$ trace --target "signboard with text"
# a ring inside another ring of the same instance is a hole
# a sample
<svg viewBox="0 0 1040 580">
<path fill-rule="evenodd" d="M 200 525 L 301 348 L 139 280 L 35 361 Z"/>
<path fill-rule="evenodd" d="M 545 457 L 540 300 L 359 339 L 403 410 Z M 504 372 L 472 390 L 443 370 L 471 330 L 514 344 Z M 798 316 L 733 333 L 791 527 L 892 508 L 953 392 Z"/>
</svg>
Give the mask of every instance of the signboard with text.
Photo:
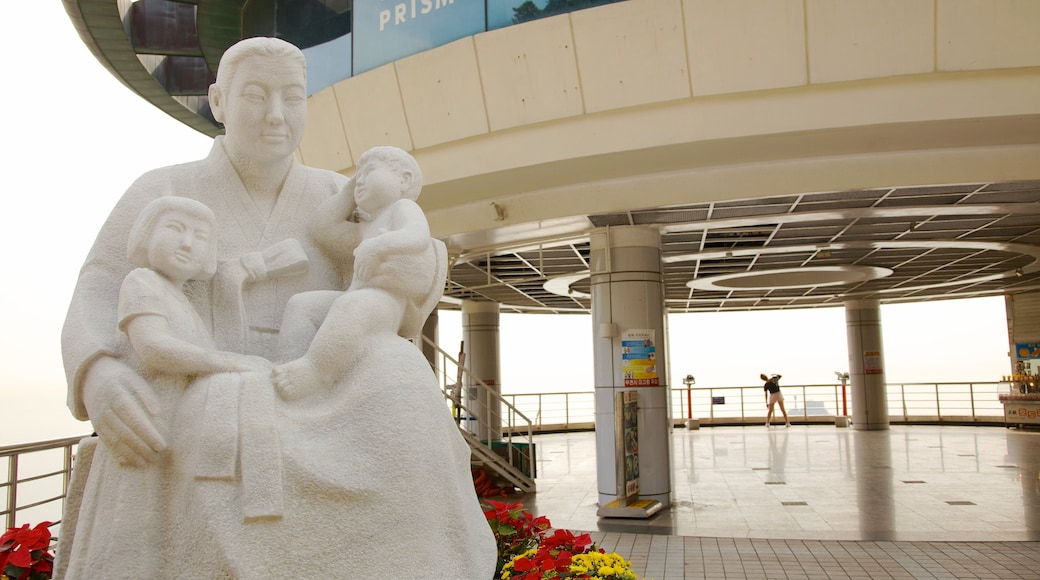
<svg viewBox="0 0 1040 580">
<path fill-rule="evenodd" d="M 485 0 L 354 0 L 354 75 L 411 55 L 481 32 L 485 30 Z"/>
<path fill-rule="evenodd" d="M 883 374 L 883 369 L 881 355 L 880 351 L 864 351 L 864 373 L 869 375 L 872 374 Z"/>
<path fill-rule="evenodd" d="M 624 386 L 659 386 L 659 381 L 657 370 L 655 339 L 655 331 L 651 329 L 633 329 L 624 331 L 622 338 L 622 365 L 624 376 Z"/>
</svg>

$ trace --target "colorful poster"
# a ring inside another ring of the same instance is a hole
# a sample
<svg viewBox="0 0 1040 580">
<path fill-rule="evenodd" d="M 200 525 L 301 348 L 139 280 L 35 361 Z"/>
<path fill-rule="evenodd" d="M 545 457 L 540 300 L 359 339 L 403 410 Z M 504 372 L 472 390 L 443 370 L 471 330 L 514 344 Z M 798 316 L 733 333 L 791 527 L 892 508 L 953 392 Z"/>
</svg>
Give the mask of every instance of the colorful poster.
<svg viewBox="0 0 1040 580">
<path fill-rule="evenodd" d="M 1040 343 L 1016 343 L 1015 348 L 1018 359 L 1029 359 L 1040 358 Z"/>
<path fill-rule="evenodd" d="M 657 370 L 655 339 L 655 331 L 651 329 L 633 329 L 624 331 L 622 338 L 622 365 L 624 376 L 624 386 L 655 386 L 659 385 Z"/>
<path fill-rule="evenodd" d="M 883 369 L 880 351 L 864 351 L 864 374 L 883 374 Z"/>
<path fill-rule="evenodd" d="M 625 497 L 637 496 L 639 492 L 638 429 L 638 420 L 637 391 L 625 391 L 623 395 L 623 418 L 622 422 L 624 466 L 624 479 Z"/>
</svg>

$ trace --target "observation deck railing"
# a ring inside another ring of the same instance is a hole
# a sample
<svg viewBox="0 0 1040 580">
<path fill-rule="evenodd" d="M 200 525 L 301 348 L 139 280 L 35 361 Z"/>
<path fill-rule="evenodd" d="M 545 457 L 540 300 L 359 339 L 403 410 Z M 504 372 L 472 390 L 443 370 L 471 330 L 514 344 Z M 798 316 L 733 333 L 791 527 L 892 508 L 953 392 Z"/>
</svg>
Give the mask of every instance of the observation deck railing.
<svg viewBox="0 0 1040 580">
<path fill-rule="evenodd" d="M 1010 390 L 1009 382 L 979 382 L 891 383 L 887 385 L 889 418 L 892 423 L 914 423 L 1003 424 L 1003 407 L 997 396 Z M 690 419 L 698 419 L 701 425 L 737 425 L 764 422 L 766 414 L 765 397 L 761 386 L 738 386 L 734 387 L 672 387 L 671 392 L 671 418 L 676 425 Z M 594 428 L 594 395 L 591 391 L 575 392 L 560 391 L 525 394 L 507 394 L 502 396 L 531 420 L 534 432 L 544 432 L 589 429 Z M 786 408 L 792 421 L 812 423 L 833 423 L 836 416 L 843 415 L 842 385 L 836 384 L 782 385 Z M 845 406 L 851 416 L 851 389 L 846 385 Z"/>
<path fill-rule="evenodd" d="M 5 529 L 26 523 L 36 523 L 46 520 L 59 526 L 65 494 L 72 472 L 75 450 L 82 437 L 71 437 L 60 439 L 0 447 L 0 489 L 5 500 L 0 515 L 4 517 Z M 57 527 L 52 527 L 52 533 L 57 535 Z"/>
<path fill-rule="evenodd" d="M 65 496 L 80 436 L 61 439 L 0 447 L 0 497 L 5 498 L 0 511 L 7 527 L 47 520 L 55 523 L 51 530 L 60 537 L 60 520 Z M 997 395 L 1009 392 L 1011 385 L 1005 382 L 937 382 L 933 383 L 892 383 L 888 385 L 889 418 L 892 423 L 927 423 L 1003 425 L 1003 407 Z M 674 424 L 679 425 L 689 418 L 697 418 L 701 426 L 756 424 L 764 421 L 766 410 L 761 386 L 672 388 L 671 414 Z M 594 425 L 594 394 L 590 391 L 502 395 L 503 417 L 531 418 L 530 428 L 522 419 L 513 426 L 529 440 L 529 433 L 592 429 Z M 814 385 L 786 385 L 782 387 L 789 416 L 794 423 L 832 423 L 842 408 L 841 384 Z M 511 430 L 508 426 L 502 430 L 507 438 Z"/>
</svg>

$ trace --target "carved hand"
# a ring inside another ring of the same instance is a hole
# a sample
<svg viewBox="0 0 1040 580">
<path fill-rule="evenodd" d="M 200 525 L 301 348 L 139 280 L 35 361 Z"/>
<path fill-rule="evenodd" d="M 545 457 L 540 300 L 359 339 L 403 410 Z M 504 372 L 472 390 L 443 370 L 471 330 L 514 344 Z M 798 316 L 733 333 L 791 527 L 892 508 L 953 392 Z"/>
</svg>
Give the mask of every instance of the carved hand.
<svg viewBox="0 0 1040 580">
<path fill-rule="evenodd" d="M 118 360 L 102 356 L 92 364 L 83 382 L 83 400 L 89 416 L 100 439 L 123 466 L 143 467 L 156 461 L 167 446 L 164 436 L 155 426 L 155 419 L 160 411 L 159 403 L 147 382 L 131 369 Z"/>
<path fill-rule="evenodd" d="M 369 280 L 376 276 L 378 269 L 383 258 L 378 250 L 380 249 L 379 245 L 370 240 L 366 240 L 360 243 L 355 251 L 355 276 L 362 280 Z"/>
</svg>

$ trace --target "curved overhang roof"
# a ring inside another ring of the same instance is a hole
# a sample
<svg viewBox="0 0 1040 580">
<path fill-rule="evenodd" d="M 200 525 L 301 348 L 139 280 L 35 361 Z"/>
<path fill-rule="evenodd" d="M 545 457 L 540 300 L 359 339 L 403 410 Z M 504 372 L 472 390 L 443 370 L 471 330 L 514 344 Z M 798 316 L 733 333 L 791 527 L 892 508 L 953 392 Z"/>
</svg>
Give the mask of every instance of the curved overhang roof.
<svg viewBox="0 0 1040 580">
<path fill-rule="evenodd" d="M 1032 108 L 1022 115 L 989 113 L 984 117 L 882 121 L 844 128 L 840 118 L 831 129 L 731 137 L 722 132 L 712 139 L 652 143 L 658 136 L 680 132 L 644 122 L 647 116 L 689 119 L 713 107 L 738 116 L 754 98 L 720 95 L 582 114 L 548 123 L 543 121 L 411 147 L 432 177 L 422 197 L 434 232 L 452 248 L 452 262 L 444 306 L 454 308 L 464 299 L 498 301 L 506 312 L 587 312 L 590 306 L 588 278 L 591 232 L 607 227 L 644 226 L 661 231 L 664 300 L 670 313 L 837 306 L 854 297 L 899 302 L 1000 295 L 1040 290 L 1040 115 Z M 210 136 L 222 132 L 207 113 L 205 92 L 222 52 L 241 36 L 241 0 L 62 0 L 80 35 L 101 63 L 126 86 L 182 122 Z M 349 173 L 356 151 L 335 154 L 358 129 L 346 125 L 324 150 L 303 143 L 306 163 Z M 134 22 L 155 5 L 163 5 L 164 16 L 185 24 L 163 39 L 134 37 Z M 612 128 L 625 127 L 625 140 L 643 139 L 629 150 L 584 152 L 599 149 L 583 134 L 618 135 Z M 543 133 L 567 137 L 576 147 L 569 155 L 539 160 L 543 150 L 523 144 L 546 143 Z M 817 99 L 873 90 L 870 80 L 856 84 L 810 88 Z M 1011 86 L 1035 87 L 1036 67 L 1027 65 L 1000 75 Z M 973 80 L 969 72 L 935 76 L 933 92 Z M 800 89 L 762 94 L 766 109 L 775 101 L 791 102 Z M 879 178 L 863 179 L 872 166 L 902 169 Z M 437 111 L 402 110 L 400 116 L 411 123 Z M 784 188 L 763 186 L 770 169 L 783 176 Z M 352 78 L 345 86 L 369 87 L 377 74 Z M 335 104 L 341 93 L 328 89 L 318 100 Z M 718 176 L 758 174 L 757 182 Z M 457 55 L 468 42 L 438 52 Z M 907 86 L 933 78 L 905 77 Z M 398 82 L 408 73 L 394 65 Z M 798 171 L 817 174 L 809 180 L 798 177 Z M 437 63 L 438 55 L 415 61 Z M 317 155 L 336 162 L 314 162 Z"/>
<path fill-rule="evenodd" d="M 546 225 L 558 232 L 548 239 L 524 244 L 522 234 L 514 231 L 512 243 L 457 254 L 446 294 L 449 300 L 487 300 L 500 302 L 506 311 L 586 312 L 590 307 L 590 232 L 605 227 L 643 226 L 660 230 L 665 304 L 669 312 L 710 312 L 742 310 L 838 307 L 850 299 L 876 299 L 884 303 L 995 296 L 1040 290 L 1040 180 L 812 193 L 765 198 L 699 203 L 583 216 Z"/>
<path fill-rule="evenodd" d="M 217 63 L 224 50 L 240 38 L 242 1 L 238 0 L 143 0 L 137 3 L 126 0 L 62 0 L 68 14 L 82 40 L 102 65 L 131 90 L 174 118 L 206 135 L 215 136 L 224 132 L 208 113 L 207 88 L 213 81 Z M 152 26 L 150 21 L 163 20 L 163 26 Z"/>
</svg>

